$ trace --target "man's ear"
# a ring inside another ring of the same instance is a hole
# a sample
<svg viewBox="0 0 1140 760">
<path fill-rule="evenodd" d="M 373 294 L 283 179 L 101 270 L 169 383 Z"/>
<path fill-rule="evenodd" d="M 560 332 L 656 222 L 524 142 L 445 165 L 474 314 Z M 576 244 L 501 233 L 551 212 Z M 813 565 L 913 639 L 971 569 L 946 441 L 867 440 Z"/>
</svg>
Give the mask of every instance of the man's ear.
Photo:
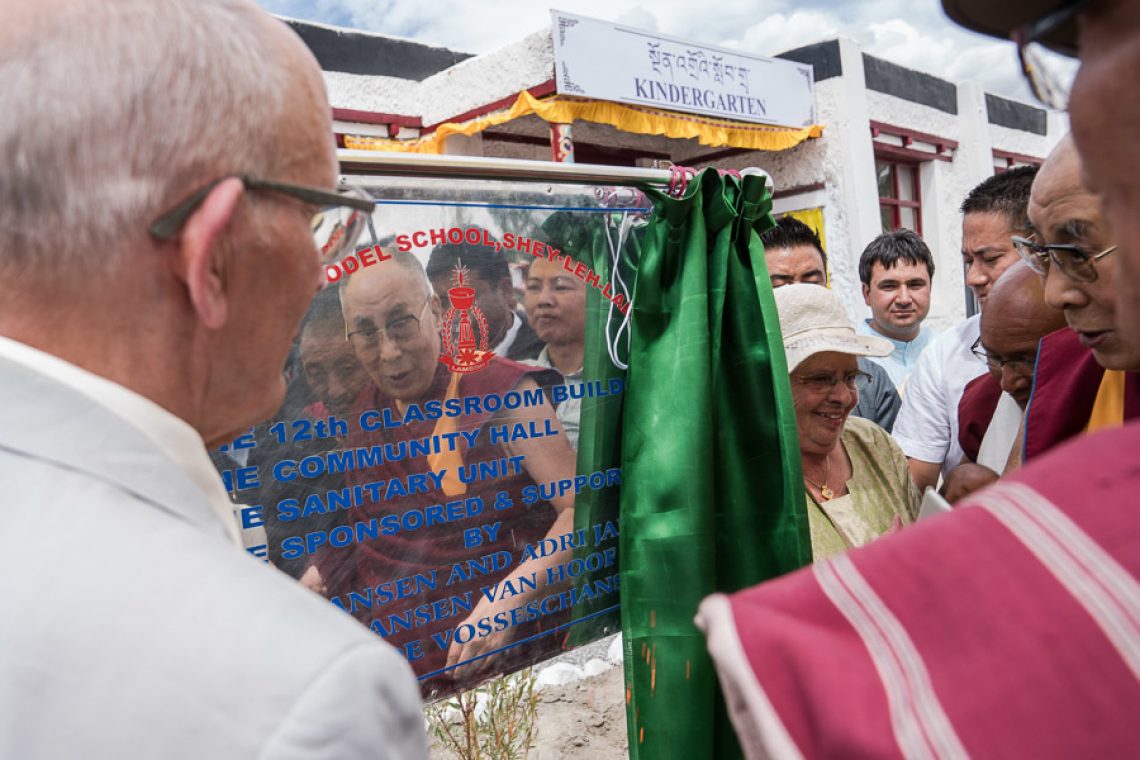
<svg viewBox="0 0 1140 760">
<path fill-rule="evenodd" d="M 869 300 L 870 288 L 868 284 L 862 284 L 862 292 L 864 299 L 866 305 L 870 306 Z"/>
<path fill-rule="evenodd" d="M 228 314 L 227 273 L 228 262 L 224 254 L 222 243 L 226 230 L 230 227 L 244 191 L 243 183 L 235 177 L 219 183 L 185 222 L 180 232 L 179 275 L 185 282 L 191 301 L 203 325 L 210 329 L 217 329 L 225 324 Z"/>
</svg>

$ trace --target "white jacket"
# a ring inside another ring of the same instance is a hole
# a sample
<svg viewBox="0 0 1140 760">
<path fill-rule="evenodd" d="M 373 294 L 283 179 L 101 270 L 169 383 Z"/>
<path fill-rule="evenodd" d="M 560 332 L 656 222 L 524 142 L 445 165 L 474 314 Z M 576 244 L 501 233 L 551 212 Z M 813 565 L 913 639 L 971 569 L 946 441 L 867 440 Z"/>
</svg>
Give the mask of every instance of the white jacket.
<svg viewBox="0 0 1140 760">
<path fill-rule="evenodd" d="M 330 604 L 233 546 L 200 488 L 139 431 L 79 392 L 19 364 L 0 358 L 0 551 L 6 570 L 0 574 L 0 758 L 166 759 L 293 758 L 424 758 L 426 749 L 419 693 L 409 667 L 397 652 Z"/>
</svg>

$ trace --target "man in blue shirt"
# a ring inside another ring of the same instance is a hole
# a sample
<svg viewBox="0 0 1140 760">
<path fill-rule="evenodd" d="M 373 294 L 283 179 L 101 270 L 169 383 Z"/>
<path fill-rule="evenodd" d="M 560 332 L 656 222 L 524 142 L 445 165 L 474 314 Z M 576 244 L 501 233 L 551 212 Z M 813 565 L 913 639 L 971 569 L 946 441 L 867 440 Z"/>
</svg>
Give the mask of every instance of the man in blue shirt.
<svg viewBox="0 0 1140 760">
<path fill-rule="evenodd" d="M 917 233 L 903 229 L 878 236 L 867 246 L 861 256 L 858 269 L 865 301 L 872 311 L 872 317 L 857 324 L 857 332 L 889 340 L 895 349 L 886 357 L 869 359 L 885 368 L 896 388 L 900 388 L 924 349 L 936 333 L 922 324 L 929 311 L 932 280 L 935 266 L 929 248 Z"/>
</svg>

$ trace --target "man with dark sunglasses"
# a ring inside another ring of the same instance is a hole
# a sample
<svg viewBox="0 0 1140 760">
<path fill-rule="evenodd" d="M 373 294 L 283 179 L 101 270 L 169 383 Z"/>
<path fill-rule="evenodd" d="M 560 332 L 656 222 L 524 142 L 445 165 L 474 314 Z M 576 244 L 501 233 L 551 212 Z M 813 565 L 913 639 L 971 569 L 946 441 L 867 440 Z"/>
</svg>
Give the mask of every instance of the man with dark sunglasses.
<svg viewBox="0 0 1140 760">
<path fill-rule="evenodd" d="M 242 551 L 232 505 L 206 451 L 274 413 L 286 392 L 282 372 L 302 316 L 324 277 L 320 263 L 351 251 L 371 203 L 367 197 L 339 192 L 329 107 L 318 63 L 290 29 L 244 0 L 44 0 L 34 3 L 0 0 L 0 76 L 4 93 L 0 119 L 0 382 L 0 548 L 10 569 L 0 580 L 0 756 L 27 758 L 426 757 L 420 701 L 408 666 L 394 650 L 307 590 Z"/>
</svg>

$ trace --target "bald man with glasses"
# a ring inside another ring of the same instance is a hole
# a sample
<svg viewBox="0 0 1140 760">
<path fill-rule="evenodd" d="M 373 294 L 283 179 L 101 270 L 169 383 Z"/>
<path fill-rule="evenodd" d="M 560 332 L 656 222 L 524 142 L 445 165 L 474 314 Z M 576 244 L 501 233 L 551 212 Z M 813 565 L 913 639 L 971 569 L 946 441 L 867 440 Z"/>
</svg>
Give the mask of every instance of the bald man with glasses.
<svg viewBox="0 0 1140 760">
<path fill-rule="evenodd" d="M 1042 278 L 1047 305 L 1062 311 L 1069 329 L 1047 336 L 1042 342 L 1034 374 L 1033 393 L 1024 425 L 1024 461 L 1029 461 L 1071 437 L 1121 425 L 1140 414 L 1140 353 L 1127 339 L 1128 329 L 1117 321 L 1117 299 L 1120 282 L 1117 239 L 1101 209 L 1100 199 L 1083 184 L 1081 159 L 1071 138 L 1067 137 L 1052 151 L 1033 184 L 1028 211 L 1032 233 L 1027 237 L 1017 236 L 1012 239 L 1024 262 Z"/>
<path fill-rule="evenodd" d="M 348 486 L 411 481 L 428 473 L 429 485 L 393 500 L 373 499 L 353 509 L 349 519 L 363 524 L 392 515 L 457 502 L 479 510 L 477 519 L 448 520 L 416 530 L 387 531 L 379 537 L 316 552 L 302 582 L 337 599 L 421 572 L 448 579 L 445 595 L 408 594 L 380 606 L 353 606 L 355 616 L 409 654 L 425 695 L 463 683 L 467 678 L 490 671 L 507 672 L 558 650 L 559 640 L 549 633 L 568 620 L 568 611 L 547 604 L 541 616 L 511 614 L 553 593 L 545 571 L 571 559 L 574 553 L 558 538 L 573 533 L 574 490 L 550 492 L 551 484 L 574 481 L 576 456 L 543 386 L 558 382 L 550 371 L 495 356 L 468 372 L 444 351 L 444 337 L 452 334 L 445 307 L 418 260 L 410 253 L 393 251 L 375 265 L 352 274 L 340 288 L 347 339 L 372 383 L 359 396 L 346 449 L 397 451 L 409 442 L 434 441 L 439 449 L 428 455 L 391 456 L 346 474 Z M 391 621 L 433 600 L 466 596 L 475 602 L 473 610 L 458 617 L 444 615 L 418 621 L 414 627 L 394 626 Z M 466 578 L 450 577 L 453 566 L 498 552 L 512 553 L 510 563 Z M 522 562 L 524 548 L 549 538 L 561 549 Z M 485 632 L 464 641 L 447 641 L 451 632 L 468 623 Z M 483 521 L 493 528 L 476 547 L 471 546 L 468 531 Z M 494 599 L 479 589 L 513 586 L 527 591 Z M 496 477 L 469 477 L 485 466 L 495 468 Z M 537 588 L 528 588 L 519 579 L 538 578 Z M 511 501 L 505 508 L 497 495 L 506 494 Z M 507 402 L 509 394 L 524 403 Z M 495 619 L 516 620 L 508 626 Z M 539 497 L 526 500 L 527 491 Z"/>
<path fill-rule="evenodd" d="M 10 570 L 0 581 L 0 756 L 16 758 L 422 758 L 427 756 L 421 707 L 411 670 L 397 652 L 312 593 L 242 551 L 232 505 L 206 451 L 275 413 L 286 394 L 283 370 L 302 316 L 323 281 L 322 265 L 352 252 L 373 204 L 365 194 L 339 191 L 330 113 L 319 66 L 290 28 L 244 0 L 45 0 L 35 3 L 0 0 L 0 81 L 5 82 L 0 138 L 5 150 L 0 180 L 0 473 L 0 548 Z"/>
</svg>

